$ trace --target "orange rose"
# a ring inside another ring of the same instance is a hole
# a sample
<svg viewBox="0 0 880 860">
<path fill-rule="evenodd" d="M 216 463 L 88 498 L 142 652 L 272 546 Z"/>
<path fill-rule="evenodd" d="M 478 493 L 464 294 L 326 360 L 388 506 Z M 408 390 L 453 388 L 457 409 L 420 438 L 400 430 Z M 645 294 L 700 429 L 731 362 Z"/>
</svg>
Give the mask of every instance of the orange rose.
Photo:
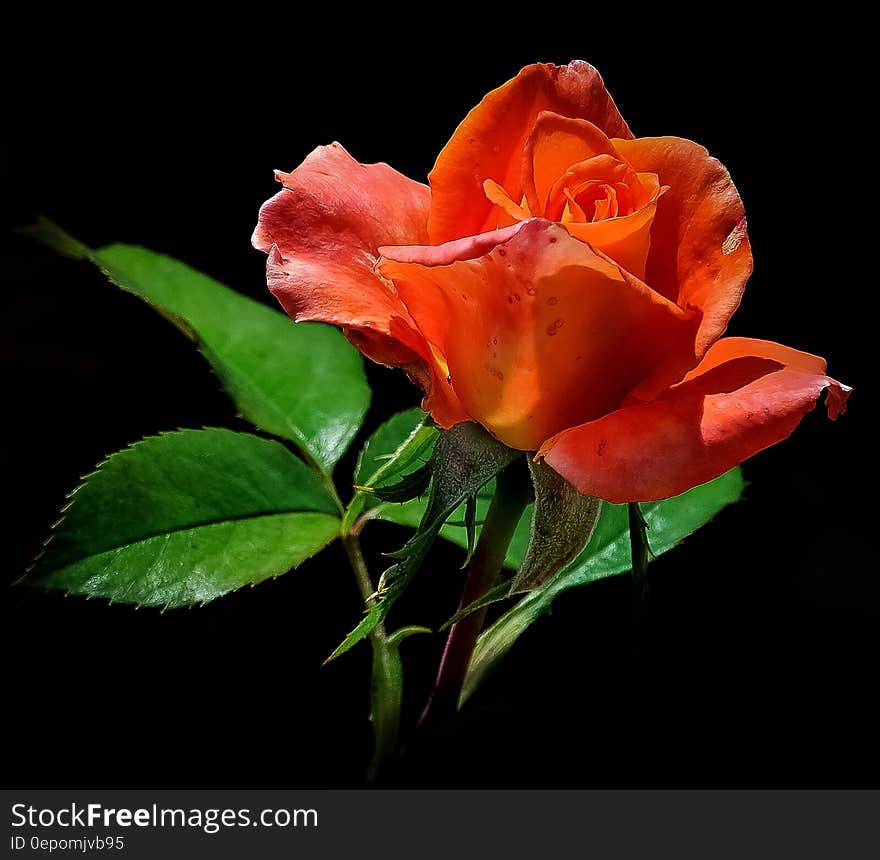
<svg viewBox="0 0 880 860">
<path fill-rule="evenodd" d="M 697 144 L 677 137 L 633 138 L 595 68 L 577 60 L 567 66 L 533 65 L 487 96 L 464 120 L 438 158 L 426 188 L 383 165 L 360 165 L 337 144 L 316 149 L 294 172 L 276 174 L 284 189 L 262 207 L 254 245 L 268 253 L 268 285 L 292 318 L 336 323 L 367 357 L 403 369 L 427 392 L 423 405 L 443 428 L 473 419 L 510 447 L 536 452 L 582 492 L 615 502 L 653 500 L 675 495 L 706 481 L 790 434 L 824 389 L 831 419 L 843 411 L 850 389 L 826 376 L 824 359 L 763 340 L 721 338 L 753 267 L 742 204 L 725 168 Z"/>
</svg>

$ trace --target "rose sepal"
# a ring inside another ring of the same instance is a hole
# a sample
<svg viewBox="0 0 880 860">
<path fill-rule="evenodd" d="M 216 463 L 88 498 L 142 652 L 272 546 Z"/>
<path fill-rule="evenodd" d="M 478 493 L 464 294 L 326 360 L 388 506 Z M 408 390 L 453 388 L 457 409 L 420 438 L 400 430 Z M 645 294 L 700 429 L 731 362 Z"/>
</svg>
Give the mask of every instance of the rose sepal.
<svg viewBox="0 0 880 860">
<path fill-rule="evenodd" d="M 601 508 L 601 500 L 578 492 L 576 488 L 546 464 L 529 459 L 529 467 L 534 491 L 535 503 L 533 507 L 528 548 L 522 565 L 513 578 L 508 593 L 511 595 L 536 589 L 566 566 L 587 546 L 595 528 Z"/>
<path fill-rule="evenodd" d="M 475 423 L 465 422 L 440 433 L 430 463 L 431 476 L 427 508 L 415 533 L 399 551 L 388 555 L 397 561 L 381 575 L 375 598 L 366 615 L 329 657 L 328 661 L 337 658 L 371 633 L 386 617 L 394 603 L 420 569 L 443 525 L 454 510 L 523 453 L 503 445 Z"/>
</svg>

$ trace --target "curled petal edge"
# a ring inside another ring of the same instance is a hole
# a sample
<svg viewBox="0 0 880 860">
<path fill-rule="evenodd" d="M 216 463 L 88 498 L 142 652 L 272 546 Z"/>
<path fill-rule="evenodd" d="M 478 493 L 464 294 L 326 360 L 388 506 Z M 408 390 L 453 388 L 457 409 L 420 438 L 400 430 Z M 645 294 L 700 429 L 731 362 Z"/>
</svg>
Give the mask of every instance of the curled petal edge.
<svg viewBox="0 0 880 860">
<path fill-rule="evenodd" d="M 828 416 L 833 420 L 844 412 L 851 388 L 826 375 L 823 359 L 773 343 L 745 338 L 731 338 L 718 341 L 683 382 L 670 388 L 656 400 L 628 405 L 596 420 L 561 432 L 545 442 L 536 454 L 582 492 L 615 503 L 658 500 L 680 494 L 693 487 L 713 479 L 749 457 L 787 438 L 825 391 Z"/>
</svg>

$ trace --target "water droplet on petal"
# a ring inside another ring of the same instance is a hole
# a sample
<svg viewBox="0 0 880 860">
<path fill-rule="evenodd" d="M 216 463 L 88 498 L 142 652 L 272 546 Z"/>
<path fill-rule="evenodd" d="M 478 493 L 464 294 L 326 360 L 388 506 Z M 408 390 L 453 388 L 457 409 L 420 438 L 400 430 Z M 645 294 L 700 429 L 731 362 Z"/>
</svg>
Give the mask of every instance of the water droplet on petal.
<svg viewBox="0 0 880 860">
<path fill-rule="evenodd" d="M 548 305 L 555 306 L 558 302 L 558 298 L 554 296 L 552 296 L 548 298 L 547 303 Z"/>
</svg>

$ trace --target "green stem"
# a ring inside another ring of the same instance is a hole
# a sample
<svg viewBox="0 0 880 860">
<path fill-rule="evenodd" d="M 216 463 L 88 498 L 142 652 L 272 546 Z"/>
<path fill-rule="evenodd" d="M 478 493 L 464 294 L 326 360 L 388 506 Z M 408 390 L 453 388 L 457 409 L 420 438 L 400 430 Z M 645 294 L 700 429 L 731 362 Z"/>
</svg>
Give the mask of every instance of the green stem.
<svg viewBox="0 0 880 860">
<path fill-rule="evenodd" d="M 397 755 L 402 699 L 403 677 L 402 663 L 397 645 L 391 643 L 384 637 L 374 632 L 370 638 L 372 650 L 371 705 L 371 717 L 374 739 L 374 751 L 367 773 L 368 782 L 375 782 L 384 765 Z"/>
<path fill-rule="evenodd" d="M 468 566 L 466 580 L 459 604 L 459 609 L 468 606 L 493 586 L 502 568 L 507 548 L 526 505 L 530 499 L 530 485 L 523 479 L 521 462 L 515 462 L 497 476 L 497 488 L 472 558 Z M 462 687 L 478 636 L 484 623 L 488 606 L 471 613 L 451 626 L 434 687 L 418 724 L 424 726 L 435 720 L 453 716 L 457 710 Z"/>
<path fill-rule="evenodd" d="M 371 716 L 374 738 L 374 753 L 367 773 L 368 781 L 374 782 L 383 764 L 396 755 L 398 743 L 403 679 L 401 662 L 398 649 L 398 640 L 389 640 L 384 624 L 380 622 L 370 636 L 372 656 L 371 697 Z M 346 552 L 362 598 L 367 608 L 375 604 L 374 589 L 357 534 L 348 534 L 341 539 Z"/>
<path fill-rule="evenodd" d="M 396 755 L 397 751 L 402 695 L 402 666 L 398 649 L 399 641 L 407 634 L 401 634 L 394 638 L 387 636 L 384 624 L 380 622 L 370 636 L 372 651 L 371 690 L 371 717 L 374 739 L 374 753 L 366 775 L 370 782 L 374 782 L 384 763 Z M 358 535 L 356 531 L 342 535 L 341 540 L 362 599 L 368 608 L 375 604 L 374 587 L 363 554 Z M 344 515 L 345 508 L 338 494 L 331 475 L 304 451 L 339 510 Z"/>
<path fill-rule="evenodd" d="M 341 538 L 341 540 L 349 560 L 350 566 L 355 576 L 359 591 L 364 602 L 368 608 L 373 606 L 375 602 L 374 593 L 374 587 L 363 555 L 358 535 L 349 534 Z M 384 638 L 384 629 L 380 623 L 376 629 L 381 630 Z"/>
</svg>

